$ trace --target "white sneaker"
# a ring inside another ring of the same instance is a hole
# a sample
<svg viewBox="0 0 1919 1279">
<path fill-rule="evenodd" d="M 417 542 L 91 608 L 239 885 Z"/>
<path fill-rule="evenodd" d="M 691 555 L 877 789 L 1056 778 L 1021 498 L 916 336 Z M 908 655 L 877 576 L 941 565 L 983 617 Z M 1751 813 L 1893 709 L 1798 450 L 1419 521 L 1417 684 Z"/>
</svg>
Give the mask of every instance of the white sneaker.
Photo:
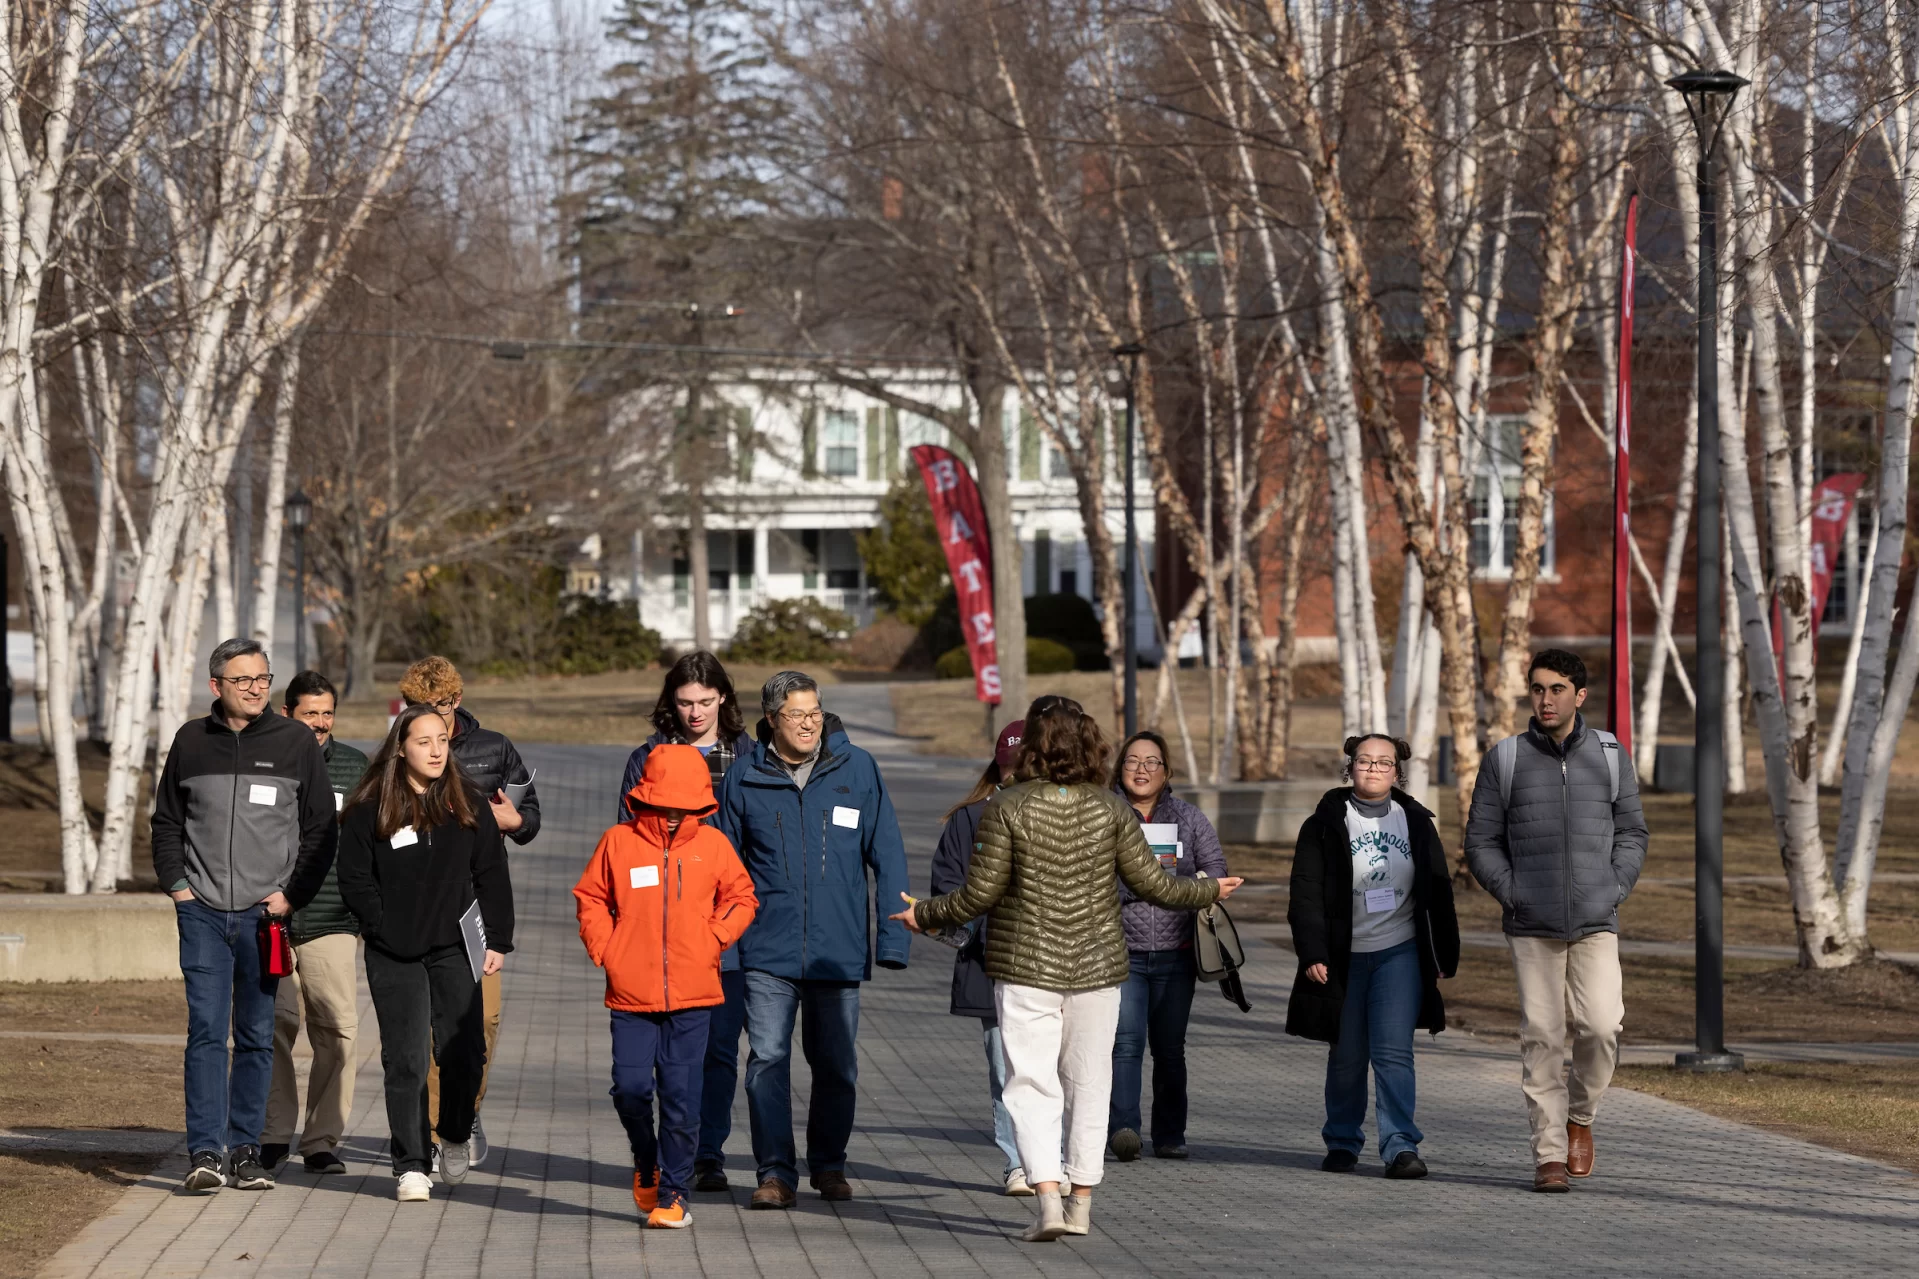
<svg viewBox="0 0 1919 1279">
<path fill-rule="evenodd" d="M 488 1151 L 488 1147 L 480 1117 L 476 1112 L 470 1138 L 468 1144 L 468 1160 L 471 1165 L 476 1167 L 482 1163 Z"/>
<path fill-rule="evenodd" d="M 409 1171 L 401 1175 L 397 1180 L 396 1195 L 398 1202 L 426 1202 L 430 1200 L 431 1182 L 426 1174 L 416 1171 Z"/>
<path fill-rule="evenodd" d="M 1016 1168 L 1006 1174 L 1003 1192 L 1006 1197 L 1031 1197 L 1035 1193 L 1026 1179 L 1023 1170 Z"/>
<path fill-rule="evenodd" d="M 445 1143 L 441 1149 L 438 1164 L 440 1180 L 448 1185 L 460 1185 L 466 1178 L 470 1167 L 469 1143 Z"/>
</svg>

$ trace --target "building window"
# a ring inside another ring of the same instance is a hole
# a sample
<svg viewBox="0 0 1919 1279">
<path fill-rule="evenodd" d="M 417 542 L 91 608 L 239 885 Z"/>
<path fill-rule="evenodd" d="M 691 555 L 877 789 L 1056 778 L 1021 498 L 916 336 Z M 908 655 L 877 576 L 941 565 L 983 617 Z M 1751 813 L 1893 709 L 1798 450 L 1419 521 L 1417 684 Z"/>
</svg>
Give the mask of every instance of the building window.
<svg viewBox="0 0 1919 1279">
<path fill-rule="evenodd" d="M 854 533 L 846 528 L 821 530 L 821 555 L 825 572 L 825 588 L 830 591 L 858 591 L 861 587 L 862 566 Z"/>
<path fill-rule="evenodd" d="M 1077 571 L 1073 569 L 1061 569 L 1058 576 L 1059 588 L 1058 593 L 1065 595 L 1078 595 Z"/>
<path fill-rule="evenodd" d="M 841 478 L 857 478 L 859 473 L 859 457 L 860 431 L 858 416 L 850 410 L 830 410 L 826 412 L 824 450 L 824 471 L 827 476 Z"/>
<path fill-rule="evenodd" d="M 1477 575 L 1494 579 L 1510 577 L 1517 538 L 1517 519 L 1521 472 L 1521 431 L 1525 418 L 1515 415 L 1488 418 L 1486 436 L 1472 480 L 1471 563 Z M 1554 572 L 1555 520 L 1551 493 L 1546 498 L 1540 572 L 1547 576 Z"/>
</svg>

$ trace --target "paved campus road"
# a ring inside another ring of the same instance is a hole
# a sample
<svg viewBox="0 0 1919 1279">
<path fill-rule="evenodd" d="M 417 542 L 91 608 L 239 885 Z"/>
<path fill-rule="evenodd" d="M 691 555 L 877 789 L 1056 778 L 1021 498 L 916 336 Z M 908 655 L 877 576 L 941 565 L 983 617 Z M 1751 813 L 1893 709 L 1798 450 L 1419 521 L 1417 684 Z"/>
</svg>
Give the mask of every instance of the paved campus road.
<svg viewBox="0 0 1919 1279">
<path fill-rule="evenodd" d="M 859 1121 L 849 1171 L 857 1198 L 835 1210 L 806 1189 L 792 1213 L 745 1212 L 751 1180 L 743 1099 L 729 1151 L 736 1187 L 730 1196 L 694 1196 L 694 1228 L 676 1233 L 638 1230 L 628 1191 L 631 1159 L 607 1094 L 610 1050 L 600 982 L 577 940 L 569 889 L 608 812 L 624 752 L 600 748 L 531 748 L 547 818 L 541 839 L 513 854 L 521 946 L 507 968 L 505 1022 L 485 1114 L 493 1152 L 464 1186 L 425 1205 L 397 1205 L 384 1159 L 385 1128 L 373 1017 L 366 1015 L 346 1177 L 312 1178 L 291 1164 L 276 1191 L 189 1197 L 174 1192 L 185 1163 L 175 1157 L 57 1256 L 45 1275 L 377 1276 L 686 1275 L 1339 1274 L 1402 1272 L 1519 1276 L 1574 1269 L 1610 1274 L 1778 1275 L 1909 1272 L 1919 1227 L 1919 1180 L 1897 1171 L 1622 1091 L 1609 1097 L 1598 1130 L 1598 1175 L 1568 1196 L 1532 1195 L 1516 1055 L 1511 1045 L 1422 1036 L 1420 1117 L 1434 1177 L 1416 1184 L 1318 1173 L 1322 1050 L 1281 1034 L 1291 957 L 1261 946 L 1245 1016 L 1202 987 L 1189 1042 L 1193 1081 L 1192 1163 L 1108 1164 L 1090 1238 L 1040 1247 L 1017 1242 L 1032 1208 L 994 1193 L 998 1172 L 977 1025 L 946 1015 L 951 952 L 919 940 L 911 970 L 878 975 L 863 998 Z M 829 688 L 862 739 L 882 747 L 920 885 L 941 813 L 967 782 L 971 768 L 908 757 L 878 731 L 891 717 Z M 803 1099 L 807 1076 L 796 1051 L 795 1088 Z"/>
</svg>

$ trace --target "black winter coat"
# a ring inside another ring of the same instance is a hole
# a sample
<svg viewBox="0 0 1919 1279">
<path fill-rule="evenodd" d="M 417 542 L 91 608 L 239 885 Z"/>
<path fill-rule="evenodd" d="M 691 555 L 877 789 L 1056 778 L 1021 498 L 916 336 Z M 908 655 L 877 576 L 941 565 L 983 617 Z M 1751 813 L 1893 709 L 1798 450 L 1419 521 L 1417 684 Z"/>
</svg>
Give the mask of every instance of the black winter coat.
<svg viewBox="0 0 1919 1279">
<path fill-rule="evenodd" d="M 1327 792 L 1299 832 L 1292 868 L 1288 917 L 1299 967 L 1287 1012 L 1286 1033 L 1329 1043 L 1337 1043 L 1350 966 L 1352 927 L 1352 853 L 1344 819 L 1351 787 L 1340 787 Z M 1431 812 L 1396 787 L 1391 794 L 1406 814 L 1414 868 L 1413 895 L 1417 947 L 1423 987 L 1417 1028 L 1437 1033 L 1445 1028 L 1445 1011 L 1437 983 L 1440 976 L 1451 977 L 1458 967 L 1460 940 L 1449 870 Z M 1305 970 L 1321 962 L 1329 967 L 1327 983 L 1314 982 Z"/>
<path fill-rule="evenodd" d="M 494 730 L 484 729 L 469 711 L 461 708 L 454 712 L 459 731 L 452 738 L 452 751 L 469 779 L 488 801 L 504 784 L 526 784 L 532 782 L 532 774 L 507 736 Z M 526 845 L 537 835 L 542 823 L 537 788 L 529 785 L 516 806 L 523 820 L 523 826 L 503 837 L 518 845 Z"/>
<path fill-rule="evenodd" d="M 983 799 L 958 810 L 946 821 L 932 860 L 931 895 L 937 896 L 952 892 L 964 884 L 974 848 L 976 833 L 988 800 Z M 950 1014 L 996 1020 L 992 978 L 985 971 L 985 935 L 987 920 L 983 917 L 973 921 L 974 936 L 956 955 L 953 969 Z"/>
</svg>

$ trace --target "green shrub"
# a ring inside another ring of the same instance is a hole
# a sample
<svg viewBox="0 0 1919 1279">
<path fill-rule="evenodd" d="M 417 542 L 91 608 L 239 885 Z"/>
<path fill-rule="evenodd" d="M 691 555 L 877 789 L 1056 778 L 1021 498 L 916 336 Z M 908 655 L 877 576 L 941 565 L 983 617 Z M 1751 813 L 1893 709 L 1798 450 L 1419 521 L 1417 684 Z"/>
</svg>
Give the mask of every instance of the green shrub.
<svg viewBox="0 0 1919 1279">
<path fill-rule="evenodd" d="M 1028 674 L 1052 674 L 1075 670 L 1074 653 L 1062 644 L 1042 638 L 1029 637 L 1026 644 Z M 968 651 L 963 645 L 941 655 L 934 666 L 939 679 L 955 679 L 972 678 L 973 672 Z"/>
<path fill-rule="evenodd" d="M 1025 604 L 1027 634 L 1057 642 L 1071 651 L 1079 670 L 1103 670 L 1109 667 L 1104 638 L 1099 620 L 1090 601 L 1072 593 L 1052 593 L 1026 597 Z"/>
<path fill-rule="evenodd" d="M 740 620 L 727 654 L 731 660 L 770 664 L 796 664 L 825 661 L 835 656 L 834 642 L 844 638 L 854 625 L 851 617 L 808 596 L 766 600 Z"/>
<path fill-rule="evenodd" d="M 454 562 L 424 569 L 392 599 L 381 652 L 387 660 L 410 661 L 425 653 L 441 653 L 470 674 L 501 676 L 532 674 L 585 674 L 646 668 L 658 660 L 663 645 L 659 633 L 641 624 L 637 603 L 564 594 L 565 573 L 552 564 Z"/>
<path fill-rule="evenodd" d="M 657 663 L 664 646 L 659 632 L 640 623 L 637 601 L 612 601 L 590 596 L 577 595 L 564 597 L 552 659 L 546 665 L 550 671 L 562 674 L 593 674 L 607 671 L 643 669 Z"/>
</svg>

